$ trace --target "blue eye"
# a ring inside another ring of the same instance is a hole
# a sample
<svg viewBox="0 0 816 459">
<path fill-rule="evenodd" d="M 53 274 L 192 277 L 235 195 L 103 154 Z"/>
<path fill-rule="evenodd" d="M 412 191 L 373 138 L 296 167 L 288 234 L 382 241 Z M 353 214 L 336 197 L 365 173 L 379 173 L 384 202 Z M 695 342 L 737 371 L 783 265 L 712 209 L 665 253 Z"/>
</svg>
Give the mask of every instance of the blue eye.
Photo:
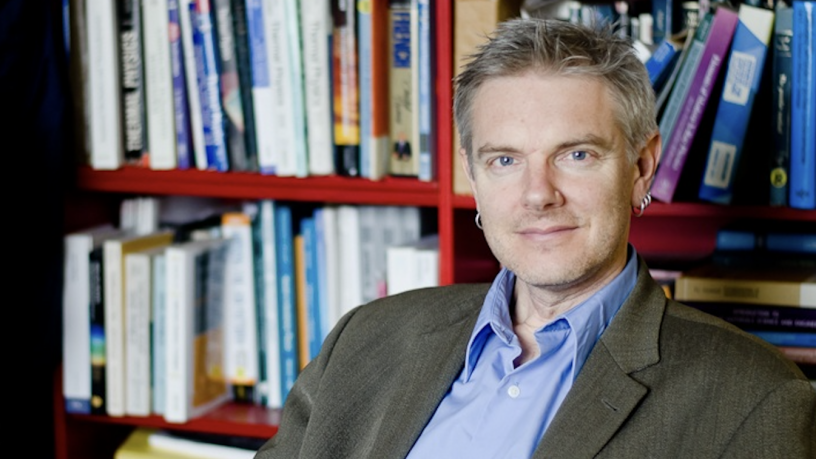
<svg viewBox="0 0 816 459">
<path fill-rule="evenodd" d="M 585 151 L 575 151 L 571 153 L 572 159 L 580 161 L 585 160 L 589 154 Z"/>
<path fill-rule="evenodd" d="M 511 157 L 503 156 L 498 159 L 499 164 L 502 166 L 508 166 L 513 164 L 515 160 Z"/>
</svg>

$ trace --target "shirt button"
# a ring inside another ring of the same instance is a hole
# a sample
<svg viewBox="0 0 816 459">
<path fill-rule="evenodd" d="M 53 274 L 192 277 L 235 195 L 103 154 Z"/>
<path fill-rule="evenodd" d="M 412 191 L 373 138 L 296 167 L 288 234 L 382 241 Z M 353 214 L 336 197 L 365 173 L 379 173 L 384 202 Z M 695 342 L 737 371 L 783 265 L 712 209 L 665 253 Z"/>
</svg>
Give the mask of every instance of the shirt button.
<svg viewBox="0 0 816 459">
<path fill-rule="evenodd" d="M 508 388 L 508 395 L 512 398 L 517 398 L 520 394 L 520 389 L 518 386 L 514 385 Z"/>
</svg>

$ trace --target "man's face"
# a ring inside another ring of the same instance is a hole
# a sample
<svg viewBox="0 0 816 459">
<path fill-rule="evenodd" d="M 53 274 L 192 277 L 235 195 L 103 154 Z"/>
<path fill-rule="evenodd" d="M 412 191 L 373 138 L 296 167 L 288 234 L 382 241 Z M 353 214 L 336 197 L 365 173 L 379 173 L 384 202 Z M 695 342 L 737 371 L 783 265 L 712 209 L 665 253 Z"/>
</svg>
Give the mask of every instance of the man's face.
<svg viewBox="0 0 816 459">
<path fill-rule="evenodd" d="M 485 237 L 493 253 L 502 264 L 516 273 L 519 281 L 553 290 L 578 290 L 617 273 L 625 264 L 630 216 L 633 194 L 639 175 L 638 168 L 627 159 L 624 136 L 614 121 L 612 100 L 604 84 L 595 79 L 546 75 L 530 72 L 516 76 L 495 78 L 485 83 L 476 95 L 473 113 L 473 163 L 470 177 L 475 199 L 482 218 Z"/>
</svg>

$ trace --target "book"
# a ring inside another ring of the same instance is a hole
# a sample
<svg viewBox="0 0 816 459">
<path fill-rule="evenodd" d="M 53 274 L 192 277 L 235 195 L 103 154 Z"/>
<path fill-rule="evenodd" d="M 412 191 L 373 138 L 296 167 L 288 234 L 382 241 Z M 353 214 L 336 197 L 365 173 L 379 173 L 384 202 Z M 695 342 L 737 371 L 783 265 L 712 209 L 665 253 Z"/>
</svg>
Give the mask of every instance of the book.
<svg viewBox="0 0 816 459">
<path fill-rule="evenodd" d="M 274 132 L 275 145 L 278 150 L 277 162 L 275 166 L 275 174 L 279 176 L 288 176 L 305 177 L 308 173 L 308 162 L 304 116 L 302 51 L 300 47 L 299 4 L 298 0 L 286 0 L 264 3 L 265 29 L 268 35 L 268 54 L 270 69 L 270 85 L 275 89 L 272 93 L 272 123 L 265 128 Z"/>
<path fill-rule="evenodd" d="M 126 389 L 127 385 L 126 358 L 126 336 L 128 324 L 126 320 L 125 296 L 128 289 L 125 274 L 125 258 L 126 254 L 167 245 L 172 242 L 173 235 L 172 231 L 163 230 L 144 235 L 129 235 L 105 240 L 103 244 L 104 268 L 104 313 L 106 376 L 106 398 L 107 414 L 111 416 L 122 416 L 126 414 Z"/>
<path fill-rule="evenodd" d="M 391 148 L 388 171 L 391 176 L 418 176 L 419 168 L 418 86 L 418 10 L 417 0 L 389 0 L 389 89 L 390 111 L 389 116 Z"/>
<path fill-rule="evenodd" d="M 147 250 L 127 253 L 124 257 L 124 276 L 126 289 L 124 293 L 125 326 L 125 414 L 129 416 L 147 416 L 153 413 L 152 368 L 153 355 L 152 348 L 152 317 L 154 286 L 153 264 L 156 256 L 164 253 L 164 247 L 157 247 Z"/>
<path fill-rule="evenodd" d="M 816 347 L 804 347 L 782 346 L 777 346 L 778 349 L 788 358 L 796 363 L 800 363 L 812 365 L 816 365 Z"/>
<path fill-rule="evenodd" d="M 324 334 L 323 339 L 339 320 L 342 313 L 341 309 L 340 258 L 338 219 L 338 208 L 334 205 L 325 205 L 315 210 L 315 222 L 318 241 L 318 270 L 321 301 L 324 305 L 325 318 L 321 318 Z"/>
<path fill-rule="evenodd" d="M 749 251 L 757 254 L 761 252 L 772 252 L 798 254 L 811 254 L 816 255 L 816 226 L 803 221 L 800 225 L 795 224 L 781 228 L 777 228 L 772 224 L 752 221 L 736 221 L 717 230 L 715 242 L 715 250 L 720 252 L 731 251 Z"/>
<path fill-rule="evenodd" d="M 453 0 L 453 57 L 452 64 L 454 77 L 460 73 L 464 64 L 468 61 L 475 52 L 478 46 L 487 40 L 488 35 L 494 30 L 499 23 L 507 19 L 520 16 L 520 10 L 521 0 Z M 460 163 L 459 152 L 461 145 L 455 126 L 451 126 L 452 136 L 452 145 L 451 150 L 452 158 L 453 192 L 458 195 L 471 195 L 472 191 L 464 169 Z"/>
<path fill-rule="evenodd" d="M 705 111 L 711 111 L 708 104 L 712 93 L 716 93 L 716 85 L 727 57 L 738 19 L 736 12 L 724 6 L 720 6 L 716 10 L 701 58 L 681 107 L 676 124 L 668 139 L 651 189 L 653 197 L 664 202 L 672 202 L 684 169 L 694 172 L 693 168 L 684 168 L 693 142 L 697 136 L 700 125 L 708 126 L 702 122 Z M 708 137 L 702 134 L 698 139 Z M 699 186 L 699 181 L 694 186 Z"/>
<path fill-rule="evenodd" d="M 194 40 L 194 31 L 195 25 L 193 21 L 195 14 L 195 0 L 178 0 L 179 4 L 178 12 L 180 29 L 185 82 L 186 86 L 186 95 L 189 108 L 189 123 L 193 162 L 197 169 L 204 170 L 208 168 L 205 138 L 204 133 L 202 105 L 200 97 L 201 93 L 198 80 L 198 68 Z"/>
<path fill-rule="evenodd" d="M 62 391 L 65 402 L 65 411 L 69 413 L 87 414 L 91 413 L 91 329 L 90 310 L 92 291 L 90 258 L 92 250 L 101 247 L 103 240 L 121 233 L 109 223 L 66 234 L 63 238 L 64 254 L 63 265 L 62 320 Z"/>
<path fill-rule="evenodd" d="M 243 69 L 239 68 L 237 52 L 237 36 L 234 29 L 234 20 L 231 0 L 211 0 L 212 30 L 217 45 L 216 60 L 216 66 L 219 77 L 219 95 L 223 112 L 224 135 L 226 142 L 229 161 L 229 169 L 233 171 L 246 171 L 251 169 L 248 159 L 246 130 L 247 124 L 245 113 L 250 107 L 244 107 L 244 101 L 239 73 Z"/>
<path fill-rule="evenodd" d="M 264 6 L 262 0 L 246 0 L 246 15 L 248 42 L 252 83 L 252 101 L 253 114 L 256 127 L 255 131 L 256 137 L 258 170 L 261 174 L 270 175 L 275 173 L 278 154 L 273 130 L 261 128 L 273 125 L 273 88 L 271 84 L 271 62 L 269 57 L 271 45 L 266 27 L 266 18 L 269 8 Z"/>
<path fill-rule="evenodd" d="M 652 33 L 652 38 L 656 43 L 680 31 L 683 27 L 681 1 L 679 0 L 652 0 L 651 5 L 651 14 L 653 18 Z"/>
<path fill-rule="evenodd" d="M 396 246 L 387 247 L 387 281 L 388 295 L 392 295 L 415 289 L 439 285 L 438 251 L 439 243 L 438 235 L 434 234 Z"/>
<path fill-rule="evenodd" d="M 809 268 L 767 265 L 763 266 L 727 266 L 711 263 L 707 263 L 685 271 L 675 280 L 674 298 L 679 301 L 737 302 L 745 303 L 808 308 L 816 308 L 816 268 Z"/>
<path fill-rule="evenodd" d="M 675 41 L 669 37 L 661 40 L 646 62 L 645 66 L 649 75 L 650 82 L 655 91 L 659 92 L 671 73 L 681 54 L 684 43 L 679 41 Z"/>
<path fill-rule="evenodd" d="M 381 206 L 369 205 L 362 205 L 357 207 L 359 225 L 360 271 L 360 289 L 361 295 L 360 304 L 371 302 L 380 297 L 378 282 L 379 273 L 385 271 L 384 267 L 385 259 L 379 256 L 385 253 L 383 227 L 384 223 L 380 218 Z"/>
<path fill-rule="evenodd" d="M 297 367 L 298 372 L 302 371 L 310 360 L 308 312 L 308 301 L 306 273 L 306 257 L 304 245 L 304 234 L 300 230 L 294 237 L 294 253 L 296 312 L 295 316 Z"/>
<path fill-rule="evenodd" d="M 167 281 L 166 286 L 166 327 L 168 339 L 166 343 L 166 401 L 164 418 L 167 423 L 183 423 L 204 413 L 229 398 L 228 384 L 225 378 L 224 361 L 224 350 L 223 295 L 226 258 L 226 243 L 222 238 L 171 244 L 166 250 Z"/>
<path fill-rule="evenodd" d="M 251 459 L 254 455 L 258 448 L 240 447 L 207 442 L 181 436 L 162 429 L 143 427 L 136 427 L 114 453 L 114 459 L 189 459 L 193 458 L 204 459 Z"/>
<path fill-rule="evenodd" d="M 121 94 L 119 70 L 119 40 L 117 29 L 116 4 L 112 2 L 87 2 L 85 6 L 87 30 L 88 77 L 90 124 L 90 154 L 89 163 L 92 168 L 99 170 L 114 170 L 122 166 L 125 160 L 122 124 Z"/>
<path fill-rule="evenodd" d="M 344 204 L 337 207 L 338 246 L 339 271 L 339 283 L 342 287 L 340 291 L 340 316 L 363 303 L 361 245 L 360 231 L 361 225 L 359 207 Z"/>
<path fill-rule="evenodd" d="M 816 19 L 816 0 L 798 0 L 793 3 L 792 81 L 791 110 L 791 143 L 789 206 L 798 209 L 816 209 L 816 32 L 814 32 Z"/>
<path fill-rule="evenodd" d="M 418 20 L 417 33 L 417 70 L 414 74 L 417 90 L 417 106 L 418 152 L 418 171 L 417 175 L 420 181 L 431 181 L 435 179 L 435 155 L 436 147 L 433 127 L 435 123 L 433 70 L 435 60 L 434 49 L 434 37 L 432 29 L 432 6 L 430 0 L 417 0 L 417 16 Z"/>
<path fill-rule="evenodd" d="M 100 246 L 93 249 L 89 255 L 89 277 L 90 287 L 89 304 L 90 340 L 91 399 L 91 414 L 107 415 L 106 376 L 107 371 L 106 358 L 105 312 L 104 299 L 105 295 L 104 270 L 104 247 Z"/>
<path fill-rule="evenodd" d="M 700 16 L 694 27 L 689 29 L 685 33 L 685 39 L 683 49 L 677 63 L 658 94 L 656 100 L 656 112 L 659 116 L 659 127 L 664 149 L 679 117 L 679 113 L 700 62 L 707 38 L 710 32 L 713 18 L 713 12 L 706 12 Z"/>
<path fill-rule="evenodd" d="M 332 108 L 331 79 L 329 54 L 332 29 L 330 10 L 328 2 L 305 1 L 300 4 L 300 15 L 302 40 L 303 79 L 305 111 L 309 175 L 321 176 L 335 174 L 333 154 L 332 125 Z"/>
<path fill-rule="evenodd" d="M 278 203 L 275 207 L 275 214 L 274 219 L 276 244 L 277 294 L 279 334 L 280 342 L 279 347 L 280 353 L 279 360 L 281 379 L 281 400 L 285 402 L 287 396 L 292 387 L 299 372 L 297 352 L 296 296 L 294 232 L 292 210 L 289 204 Z"/>
<path fill-rule="evenodd" d="M 791 136 L 791 98 L 793 18 L 793 8 L 780 1 L 775 8 L 775 21 L 773 34 L 772 69 L 772 80 L 773 134 L 773 150 L 770 163 L 770 179 L 769 202 L 770 206 L 788 206 Z"/>
<path fill-rule="evenodd" d="M 321 295 L 318 274 L 318 238 L 314 211 L 311 215 L 301 220 L 301 230 L 303 237 L 303 271 L 305 283 L 306 327 L 306 345 L 303 366 L 318 355 L 325 335 L 323 327 L 324 306 L 321 302 Z"/>
<path fill-rule="evenodd" d="M 146 148 L 147 162 L 150 168 L 156 170 L 164 170 L 175 169 L 177 165 L 176 137 L 171 55 L 169 31 L 169 15 L 168 0 L 141 0 L 143 11 L 142 38 L 144 49 L 145 100 L 147 139 Z"/>
<path fill-rule="evenodd" d="M 811 348 L 816 346 L 816 332 L 775 331 L 750 329 L 749 327 L 746 331 L 776 346 L 797 347 Z"/>
<path fill-rule="evenodd" d="M 359 38 L 358 42 L 360 91 L 360 164 L 361 176 L 373 180 L 379 180 L 387 175 L 389 156 L 389 102 L 388 61 L 389 50 L 388 43 L 388 3 L 383 1 L 359 0 L 357 4 L 359 25 Z"/>
<path fill-rule="evenodd" d="M 221 233 L 227 244 L 225 273 L 224 306 L 225 375 L 231 387 L 233 400 L 240 402 L 253 402 L 256 396 L 255 392 L 258 381 L 258 358 L 259 350 L 257 338 L 257 314 L 255 296 L 255 285 L 252 229 L 249 214 L 243 212 L 227 212 L 222 215 Z"/>
<path fill-rule="evenodd" d="M 280 352 L 280 337 L 279 333 L 276 252 L 275 212 L 276 202 L 265 198 L 257 203 L 258 209 L 252 220 L 253 238 L 253 249 L 255 253 L 255 278 L 258 330 L 259 360 L 258 402 L 268 408 L 282 408 L 282 402 Z"/>
<path fill-rule="evenodd" d="M 230 170 L 227 147 L 227 139 L 225 129 L 224 111 L 220 95 L 220 78 L 218 66 L 219 59 L 217 55 L 219 49 L 217 43 L 218 38 L 213 23 L 210 0 L 195 0 L 195 9 L 191 13 L 191 21 L 193 25 L 193 41 L 202 118 L 207 169 L 222 172 Z"/>
<path fill-rule="evenodd" d="M 335 170 L 338 175 L 356 177 L 360 175 L 360 122 L 357 29 L 357 11 L 354 1 L 331 1 L 332 13 L 331 61 L 333 130 L 334 160 Z"/>
<path fill-rule="evenodd" d="M 233 28 L 235 44 L 235 51 L 238 70 L 238 83 L 240 90 L 240 94 L 243 119 L 243 130 L 245 141 L 245 155 L 242 159 L 243 163 L 234 164 L 233 170 L 239 170 L 251 172 L 258 172 L 258 151 L 257 124 L 255 120 L 255 112 L 252 92 L 253 88 L 252 78 L 252 58 L 250 54 L 249 43 L 250 39 L 246 7 L 246 0 L 230 0 L 230 4 L 233 21 Z"/>
<path fill-rule="evenodd" d="M 701 200 L 727 205 L 732 203 L 734 198 L 735 180 L 740 162 L 753 159 L 747 156 L 745 141 L 754 105 L 754 99 L 759 91 L 774 23 L 774 14 L 772 10 L 741 3 L 738 13 L 739 20 L 733 38 L 723 88 L 717 108 L 704 171 L 698 194 Z"/>
<path fill-rule="evenodd" d="M 144 38 L 142 34 L 142 0 L 118 0 L 117 4 L 119 37 L 120 75 L 121 83 L 124 153 L 124 161 L 130 165 L 144 166 L 143 157 L 146 137 L 145 126 L 146 122 L 145 115 L 144 80 L 142 44 Z"/>
<path fill-rule="evenodd" d="M 816 332 L 816 309 L 748 303 L 732 302 L 684 301 L 683 303 L 689 306 L 720 318 L 741 328 L 746 329 L 780 331 L 797 331 Z"/>
<path fill-rule="evenodd" d="M 179 4 L 179 0 L 167 0 L 168 6 L 168 18 L 172 82 L 174 115 L 174 124 L 176 137 L 177 169 L 184 170 L 194 167 L 193 147 L 191 133 L 190 106 L 188 100 L 188 86 L 185 74 L 193 69 L 185 69 Z"/>
<path fill-rule="evenodd" d="M 166 398 L 166 344 L 168 337 L 166 325 L 166 290 L 167 286 L 166 261 L 165 250 L 161 250 L 152 257 L 151 271 L 152 275 L 151 328 L 150 338 L 151 342 L 151 351 L 150 368 L 152 395 L 152 413 L 161 416 L 165 414 Z"/>
</svg>

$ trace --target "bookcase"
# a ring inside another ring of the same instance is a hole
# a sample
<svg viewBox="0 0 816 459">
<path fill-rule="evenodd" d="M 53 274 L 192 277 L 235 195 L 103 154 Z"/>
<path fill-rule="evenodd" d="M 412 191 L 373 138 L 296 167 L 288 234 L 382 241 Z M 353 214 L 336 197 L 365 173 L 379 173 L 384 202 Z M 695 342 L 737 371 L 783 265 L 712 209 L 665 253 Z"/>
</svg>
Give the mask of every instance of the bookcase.
<svg viewBox="0 0 816 459">
<path fill-rule="evenodd" d="M 427 183 L 414 179 L 390 177 L 377 181 L 336 176 L 297 178 L 277 177 L 244 172 L 216 172 L 193 170 L 156 171 L 144 168 L 128 167 L 113 171 L 98 171 L 82 165 L 76 170 L 75 183 L 65 208 L 70 223 L 79 227 L 100 219 L 115 217 L 119 200 L 134 195 L 178 195 L 238 199 L 270 199 L 315 203 L 338 203 L 419 206 L 436 213 L 440 246 L 440 285 L 490 280 L 500 267 L 488 250 L 480 231 L 474 225 L 475 204 L 472 197 L 453 193 L 452 170 L 461 166 L 454 159 L 451 101 L 452 97 L 453 0 L 433 2 L 436 31 L 435 97 L 436 101 L 436 179 Z M 185 424 L 167 424 L 160 416 L 138 417 L 115 417 L 68 414 L 64 412 L 60 369 L 53 374 L 54 424 L 57 458 L 111 458 L 114 450 L 136 426 L 165 428 L 183 431 L 224 434 L 268 439 L 275 434 L 280 412 L 256 406 L 229 403 Z M 641 254 L 654 266 L 691 263 L 713 252 L 716 230 L 731 221 L 747 217 L 775 221 L 781 226 L 798 221 L 816 222 L 816 211 L 758 206 L 722 206 L 694 203 L 657 203 L 650 207 L 642 218 L 633 218 L 631 241 Z"/>
</svg>

